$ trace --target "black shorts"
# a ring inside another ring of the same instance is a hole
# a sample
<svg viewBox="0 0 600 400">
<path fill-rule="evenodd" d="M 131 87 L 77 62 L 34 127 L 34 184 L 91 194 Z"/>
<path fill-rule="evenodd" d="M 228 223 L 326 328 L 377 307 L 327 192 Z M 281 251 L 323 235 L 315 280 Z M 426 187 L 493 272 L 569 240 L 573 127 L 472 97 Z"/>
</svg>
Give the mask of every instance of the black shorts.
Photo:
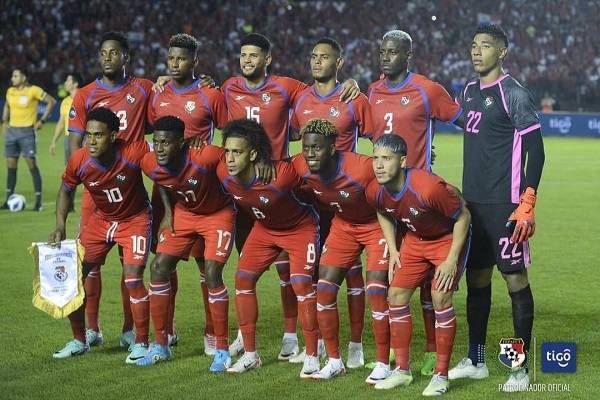
<svg viewBox="0 0 600 400">
<path fill-rule="evenodd" d="M 528 242 L 517 244 L 510 242 L 511 232 L 506 227 L 507 219 L 517 206 L 511 203 L 499 204 L 485 204 L 469 203 L 468 208 L 472 217 L 472 231 L 471 246 L 466 268 L 481 269 L 489 268 L 496 265 L 501 272 L 511 272 L 518 271 L 530 265 L 530 251 Z"/>
</svg>

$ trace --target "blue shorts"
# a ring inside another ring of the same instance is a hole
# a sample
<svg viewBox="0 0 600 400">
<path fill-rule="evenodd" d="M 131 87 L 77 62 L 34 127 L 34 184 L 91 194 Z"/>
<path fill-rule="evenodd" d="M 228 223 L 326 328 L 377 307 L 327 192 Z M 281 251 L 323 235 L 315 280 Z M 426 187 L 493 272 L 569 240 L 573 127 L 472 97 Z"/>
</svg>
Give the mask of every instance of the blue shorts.
<svg viewBox="0 0 600 400">
<path fill-rule="evenodd" d="M 33 127 L 10 127 L 7 133 L 4 154 L 6 158 L 18 158 L 20 154 L 28 158 L 35 158 L 37 151 L 37 145 L 36 147 L 37 138 L 35 130 Z"/>
<path fill-rule="evenodd" d="M 510 242 L 511 232 L 506 227 L 506 223 L 511 213 L 516 209 L 517 205 L 511 203 L 497 204 L 483 204 L 469 203 L 468 207 L 472 217 L 472 232 L 471 245 L 466 268 L 479 269 L 492 268 L 495 264 L 501 272 L 514 272 L 530 266 L 530 251 L 528 242 L 517 244 Z"/>
</svg>

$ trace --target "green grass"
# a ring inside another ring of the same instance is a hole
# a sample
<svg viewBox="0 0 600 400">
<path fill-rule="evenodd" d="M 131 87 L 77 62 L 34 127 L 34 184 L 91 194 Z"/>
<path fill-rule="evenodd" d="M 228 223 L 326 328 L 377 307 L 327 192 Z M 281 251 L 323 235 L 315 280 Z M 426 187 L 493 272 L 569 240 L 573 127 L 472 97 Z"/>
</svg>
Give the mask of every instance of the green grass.
<svg viewBox="0 0 600 400">
<path fill-rule="evenodd" d="M 32 241 L 44 241 L 54 228 L 54 202 L 63 168 L 62 153 L 53 158 L 47 152 L 54 126 L 48 123 L 39 135 L 39 163 L 44 182 L 44 212 L 0 213 L 1 240 L 0 341 L 5 351 L 0 360 L 0 398 L 9 399 L 142 398 L 180 399 L 185 398 L 348 399 L 374 397 L 388 399 L 419 397 L 429 379 L 415 375 L 415 382 L 409 387 L 382 393 L 364 385 L 368 370 L 349 370 L 345 377 L 328 382 L 304 382 L 299 379 L 300 366 L 276 362 L 282 330 L 282 318 L 277 274 L 272 270 L 264 275 L 258 285 L 260 312 L 258 327 L 258 346 L 264 364 L 262 369 L 237 376 L 215 375 L 207 372 L 212 358 L 204 356 L 202 342 L 203 313 L 196 267 L 193 263 L 179 263 L 180 285 L 176 320 L 181 342 L 174 350 L 174 361 L 143 370 L 123 363 L 127 354 L 117 346 L 122 320 L 119 287 L 120 267 L 114 251 L 103 269 L 104 285 L 101 307 L 101 321 L 105 344 L 85 356 L 55 361 L 50 355 L 70 339 L 68 320 L 56 320 L 31 306 L 33 262 L 26 250 Z M 590 139 L 547 138 L 545 142 L 547 158 L 537 208 L 537 232 L 532 240 L 533 264 L 529 274 L 536 303 L 535 337 L 537 341 L 536 383 L 545 384 L 561 383 L 570 385 L 569 398 L 590 399 L 597 393 L 593 374 L 600 373 L 600 352 L 596 347 L 599 295 L 593 268 L 597 266 L 600 217 L 597 205 L 600 142 Z M 498 385 L 505 381 L 507 375 L 495 366 L 494 355 L 500 338 L 513 336 L 510 301 L 500 275 L 495 272 L 492 310 L 488 334 L 488 360 L 491 376 L 485 381 L 454 381 L 448 399 L 517 398 L 559 399 L 567 397 L 565 393 L 528 393 L 509 396 L 498 392 Z M 545 374 L 540 371 L 539 350 L 543 341 L 573 341 L 577 343 L 577 374 Z M 437 159 L 434 170 L 452 183 L 460 185 L 462 140 L 460 135 L 437 135 L 436 142 Z M 453 365 L 467 353 L 467 326 L 465 314 L 465 283 L 455 297 L 459 325 L 452 361 Z M 419 371 L 424 337 L 418 304 L 414 303 L 413 371 Z M 31 208 L 33 199 L 32 182 L 25 163 L 20 161 L 17 192 L 25 195 Z M 233 304 L 233 274 L 237 256 L 233 254 L 227 266 L 225 279 L 232 297 L 230 310 L 231 336 L 235 335 L 236 326 Z M 348 339 L 346 296 L 340 296 L 343 354 L 345 358 Z M 371 361 L 375 355 L 372 331 L 367 320 L 364 337 L 366 358 Z M 70 215 L 67 235 L 74 238 L 77 228 L 77 215 Z M 3 166 L 0 170 L 0 185 L 4 188 L 7 170 Z M 363 151 L 370 152 L 368 142 L 363 142 Z"/>
</svg>

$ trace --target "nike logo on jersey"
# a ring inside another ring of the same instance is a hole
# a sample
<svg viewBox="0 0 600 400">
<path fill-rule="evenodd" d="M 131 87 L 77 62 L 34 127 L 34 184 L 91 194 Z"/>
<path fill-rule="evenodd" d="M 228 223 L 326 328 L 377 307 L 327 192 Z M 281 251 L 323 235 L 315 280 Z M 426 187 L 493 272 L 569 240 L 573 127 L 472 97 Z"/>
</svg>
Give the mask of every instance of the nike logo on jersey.
<svg viewBox="0 0 600 400">
<path fill-rule="evenodd" d="M 165 107 L 170 105 L 170 103 L 168 102 L 161 102 L 159 106 L 160 107 Z"/>
<path fill-rule="evenodd" d="M 375 104 L 381 104 L 385 101 L 383 99 L 377 99 Z"/>
<path fill-rule="evenodd" d="M 94 182 L 90 182 L 89 185 L 90 187 L 97 186 L 99 185 L 99 181 L 92 181 Z"/>
<path fill-rule="evenodd" d="M 235 100 L 238 101 L 242 100 L 247 96 L 243 95 L 239 95 L 235 97 Z"/>
<path fill-rule="evenodd" d="M 312 114 L 313 110 L 304 110 L 303 113 L 305 115 Z"/>
<path fill-rule="evenodd" d="M 98 103 L 98 107 L 106 107 L 104 106 L 108 105 L 109 102 L 107 100 L 106 102 L 102 102 Z"/>
</svg>

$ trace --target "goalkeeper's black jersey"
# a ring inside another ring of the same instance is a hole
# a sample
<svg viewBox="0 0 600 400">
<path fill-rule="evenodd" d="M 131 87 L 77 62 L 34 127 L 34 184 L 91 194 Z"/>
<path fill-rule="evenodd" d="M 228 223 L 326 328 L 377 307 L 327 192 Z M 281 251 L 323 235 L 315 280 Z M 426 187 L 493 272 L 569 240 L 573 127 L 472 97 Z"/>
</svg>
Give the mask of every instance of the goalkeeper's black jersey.
<svg viewBox="0 0 600 400">
<path fill-rule="evenodd" d="M 467 201 L 482 204 L 518 203 L 520 193 L 524 188 L 524 164 L 526 155 L 522 150 L 522 136 L 541 127 L 532 97 L 517 81 L 508 75 L 504 75 L 494 83 L 481 87 L 479 78 L 472 78 L 466 85 L 458 99 L 463 111 L 465 124 L 464 133 L 464 158 L 462 191 Z"/>
</svg>

